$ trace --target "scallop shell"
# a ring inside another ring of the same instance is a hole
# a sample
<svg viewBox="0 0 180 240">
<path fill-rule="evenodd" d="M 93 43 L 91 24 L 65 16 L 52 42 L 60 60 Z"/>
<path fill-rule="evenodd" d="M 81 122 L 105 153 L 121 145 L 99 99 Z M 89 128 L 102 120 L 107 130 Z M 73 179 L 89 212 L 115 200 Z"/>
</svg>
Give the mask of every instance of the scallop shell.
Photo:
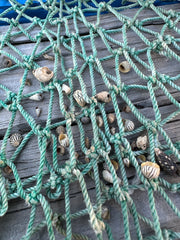
<svg viewBox="0 0 180 240">
<path fill-rule="evenodd" d="M 67 95 L 69 95 L 71 93 L 71 89 L 68 85 L 64 84 L 62 86 L 62 92 L 66 94 Z"/>
<path fill-rule="evenodd" d="M 31 100 L 37 101 L 41 101 L 43 98 L 42 94 L 36 93 L 38 94 L 35 94 L 28 98 Z"/>
<path fill-rule="evenodd" d="M 57 147 L 57 153 L 61 155 L 64 155 L 65 153 L 65 148 L 64 147 L 60 145 L 60 146 Z"/>
<path fill-rule="evenodd" d="M 58 134 L 65 133 L 65 129 L 64 126 L 60 125 L 62 126 L 58 126 L 56 129 L 56 131 Z"/>
<path fill-rule="evenodd" d="M 41 82 L 47 82 L 51 80 L 52 79 L 54 74 L 53 71 L 52 71 L 47 67 L 42 67 L 38 68 L 32 71 L 33 75 Z"/>
<path fill-rule="evenodd" d="M 130 166 L 130 162 L 129 158 L 123 158 L 123 162 L 126 167 L 129 167 Z"/>
<path fill-rule="evenodd" d="M 86 124 L 90 123 L 91 119 L 88 117 L 82 117 L 81 120 L 82 123 L 85 124 Z"/>
<path fill-rule="evenodd" d="M 35 109 L 37 117 L 39 117 L 41 113 L 41 108 L 37 107 L 35 108 L 37 109 Z"/>
<path fill-rule="evenodd" d="M 112 124 L 115 120 L 116 118 L 116 117 L 115 113 L 109 113 L 107 116 L 108 123 Z"/>
<path fill-rule="evenodd" d="M 102 175 L 105 181 L 111 183 L 113 183 L 113 178 L 111 173 L 107 170 L 103 170 L 102 173 Z M 118 183 L 121 184 L 121 179 L 118 177 L 117 176 Z"/>
<path fill-rule="evenodd" d="M 105 206 L 102 206 L 102 211 L 101 215 L 102 219 L 107 220 L 111 219 L 110 218 L 110 212 L 107 206 L 103 205 Z"/>
<path fill-rule="evenodd" d="M 82 107 L 83 107 L 87 104 L 86 103 L 83 97 L 82 91 L 78 90 L 76 90 L 73 94 L 73 96 L 77 103 Z"/>
<path fill-rule="evenodd" d="M 131 120 L 127 119 L 122 119 L 124 127 L 124 130 L 127 131 L 133 131 L 135 126 L 133 122 Z"/>
<path fill-rule="evenodd" d="M 98 127 L 102 127 L 104 124 L 103 120 L 101 116 L 96 116 L 96 120 Z"/>
<path fill-rule="evenodd" d="M 151 180 L 152 179 L 158 178 L 158 177 L 160 173 L 160 168 L 158 164 L 148 161 L 147 161 L 141 164 L 141 171 L 145 177 Z"/>
<path fill-rule="evenodd" d="M 131 66 L 128 61 L 124 61 L 120 63 L 119 66 L 119 71 L 123 73 L 127 73 L 131 70 Z"/>
<path fill-rule="evenodd" d="M 118 163 L 114 160 L 111 160 L 111 162 L 114 167 L 115 171 L 117 171 L 119 167 Z M 103 166 L 104 169 L 109 171 L 110 173 L 110 170 L 106 162 L 105 163 L 104 161 Z"/>
<path fill-rule="evenodd" d="M 103 91 L 97 94 L 96 95 L 96 99 L 99 101 L 106 103 L 108 103 L 112 100 L 110 95 L 109 92 L 105 91 Z"/>
<path fill-rule="evenodd" d="M 11 135 L 9 140 L 11 145 L 14 147 L 18 147 L 20 144 L 22 140 L 23 139 L 21 134 L 17 133 L 15 133 Z"/>
<path fill-rule="evenodd" d="M 141 136 L 137 138 L 136 142 L 136 146 L 140 149 L 145 150 L 147 148 L 148 140 L 147 136 L 145 135 L 146 136 Z"/>
<path fill-rule="evenodd" d="M 65 148 L 69 146 L 69 139 L 67 135 L 68 134 L 61 133 L 60 135 L 59 133 L 59 138 L 58 139 L 61 146 L 65 147 Z"/>
</svg>

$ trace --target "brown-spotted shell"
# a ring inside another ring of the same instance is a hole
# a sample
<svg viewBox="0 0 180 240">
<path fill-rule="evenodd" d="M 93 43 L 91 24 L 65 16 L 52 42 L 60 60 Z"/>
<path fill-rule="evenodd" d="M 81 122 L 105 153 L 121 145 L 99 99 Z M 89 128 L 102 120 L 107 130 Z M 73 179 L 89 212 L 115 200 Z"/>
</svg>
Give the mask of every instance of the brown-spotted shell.
<svg viewBox="0 0 180 240">
<path fill-rule="evenodd" d="M 73 94 L 73 96 L 77 103 L 82 107 L 83 107 L 87 104 L 86 103 L 83 97 L 82 91 L 78 90 L 76 90 Z"/>
<path fill-rule="evenodd" d="M 14 65 L 14 63 L 10 58 L 6 56 L 2 56 L 2 61 L 1 59 L 2 63 L 1 65 L 3 66 L 1 67 L 8 68 Z"/>
<path fill-rule="evenodd" d="M 52 79 L 54 74 L 53 71 L 52 71 L 47 67 L 42 67 L 38 68 L 32 71 L 33 75 L 41 82 L 47 82 L 51 80 Z"/>
<path fill-rule="evenodd" d="M 127 73 L 131 70 L 131 66 L 128 61 L 124 61 L 120 63 L 119 66 L 119 71 L 123 73 Z"/>
<path fill-rule="evenodd" d="M 125 105 L 127 106 L 124 106 L 123 111 L 127 113 L 130 113 L 131 111 L 131 107 L 130 109 L 129 105 Z"/>
<path fill-rule="evenodd" d="M 88 137 L 86 137 L 85 140 L 85 145 L 88 150 L 90 147 L 90 141 Z"/>
<path fill-rule="evenodd" d="M 31 80 L 30 79 L 26 79 L 25 84 L 25 85 L 29 86 L 33 85 L 31 83 Z M 21 77 L 20 82 L 22 84 L 23 77 L 22 79 Z"/>
<path fill-rule="evenodd" d="M 133 121 L 132 121 L 128 119 L 122 119 L 124 127 L 124 130 L 127 131 L 133 131 L 135 126 Z"/>
<path fill-rule="evenodd" d="M 147 162 L 143 162 L 141 165 L 141 171 L 145 177 L 151 180 L 152 179 L 158 178 L 160 173 L 160 168 L 158 164 L 156 163 L 151 162 L 149 161 L 145 161 Z"/>
<path fill-rule="evenodd" d="M 18 147 L 20 144 L 23 138 L 21 134 L 17 133 L 15 133 L 11 135 L 9 140 L 11 145 L 14 147 Z"/>
<path fill-rule="evenodd" d="M 103 92 L 98 92 L 100 93 L 96 94 L 96 99 L 101 102 L 108 103 L 112 100 L 110 95 L 109 92 L 105 91 L 101 91 Z"/>
<path fill-rule="evenodd" d="M 65 147 L 65 148 L 69 146 L 69 139 L 67 135 L 67 134 L 62 133 L 60 134 L 59 135 L 58 139 L 61 146 Z"/>
<path fill-rule="evenodd" d="M 35 109 L 37 117 L 39 117 L 41 113 L 42 110 L 40 109 L 42 108 L 36 107 L 36 109 Z"/>
<path fill-rule="evenodd" d="M 116 132 L 116 129 L 117 128 L 114 127 L 110 128 L 110 131 L 113 136 Z"/>
<path fill-rule="evenodd" d="M 116 118 L 116 117 L 115 113 L 109 113 L 107 116 L 108 123 L 112 124 L 115 120 Z"/>
<path fill-rule="evenodd" d="M 105 181 L 111 183 L 113 183 L 113 178 L 111 173 L 107 170 L 103 170 L 102 173 L 102 175 Z M 121 184 L 122 181 L 121 180 L 118 176 L 117 178 L 118 182 L 118 184 Z"/>
<path fill-rule="evenodd" d="M 147 147 L 148 142 L 148 138 L 145 134 L 145 136 L 139 136 L 136 141 L 136 146 L 140 149 L 145 150 Z"/>
</svg>

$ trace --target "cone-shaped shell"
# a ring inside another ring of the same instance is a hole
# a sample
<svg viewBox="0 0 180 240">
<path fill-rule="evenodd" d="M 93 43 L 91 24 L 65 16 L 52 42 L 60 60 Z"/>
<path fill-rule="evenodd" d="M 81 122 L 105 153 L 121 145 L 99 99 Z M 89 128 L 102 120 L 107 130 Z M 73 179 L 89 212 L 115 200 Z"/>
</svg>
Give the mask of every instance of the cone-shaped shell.
<svg viewBox="0 0 180 240">
<path fill-rule="evenodd" d="M 127 73 L 131 70 L 131 66 L 128 61 L 124 61 L 120 63 L 119 66 L 119 71 L 123 73 Z"/>
<path fill-rule="evenodd" d="M 13 133 L 15 134 L 12 134 L 9 140 L 11 145 L 14 147 L 18 147 L 20 144 L 22 140 L 23 139 L 21 134 L 17 133 Z"/>
<path fill-rule="evenodd" d="M 134 124 L 131 120 L 127 119 L 122 119 L 125 131 L 133 131 L 135 126 Z"/>
<path fill-rule="evenodd" d="M 101 116 L 97 116 L 96 119 L 96 120 L 98 127 L 103 127 L 104 123 L 102 117 Z"/>
<path fill-rule="evenodd" d="M 129 167 L 130 166 L 130 162 L 129 158 L 123 158 L 123 162 L 126 167 Z"/>
<path fill-rule="evenodd" d="M 106 182 L 113 183 L 113 178 L 111 173 L 107 170 L 103 170 L 102 173 L 103 177 Z M 118 183 L 121 184 L 121 179 L 118 177 L 117 176 Z"/>
<path fill-rule="evenodd" d="M 62 86 L 62 92 L 67 95 L 69 95 L 71 93 L 71 89 L 68 85 L 64 84 Z"/>
<path fill-rule="evenodd" d="M 47 67 L 42 67 L 38 68 L 32 71 L 34 76 L 41 82 L 46 82 L 50 81 L 53 77 L 54 74 L 53 71 L 52 71 Z"/>
<path fill-rule="evenodd" d="M 103 91 L 97 94 L 96 95 L 96 99 L 99 101 L 103 102 L 108 103 L 112 100 L 110 95 L 109 92 L 105 91 Z"/>
<path fill-rule="evenodd" d="M 141 170 L 144 176 L 149 179 L 151 180 L 152 179 L 158 178 L 158 177 L 160 173 L 160 168 L 158 164 L 148 161 L 147 161 L 141 164 Z"/>
<path fill-rule="evenodd" d="M 76 90 L 73 94 L 73 96 L 77 103 L 82 107 L 83 107 L 87 104 L 86 103 L 83 97 L 82 91 L 78 90 Z"/>
<path fill-rule="evenodd" d="M 28 98 L 31 100 L 37 101 L 41 101 L 43 98 L 42 94 L 36 93 L 38 94 L 35 94 Z"/>
<path fill-rule="evenodd" d="M 108 123 L 112 124 L 115 120 L 116 118 L 116 117 L 115 113 L 109 113 L 107 116 Z"/>
<path fill-rule="evenodd" d="M 136 142 L 136 146 L 141 149 L 144 150 L 147 148 L 148 140 L 147 136 L 145 135 L 146 136 L 141 136 L 137 138 Z"/>
<path fill-rule="evenodd" d="M 25 84 L 25 85 L 30 86 L 31 86 L 31 82 L 30 79 L 26 79 Z M 23 78 L 21 78 L 20 81 L 21 84 L 23 79 Z"/>
<path fill-rule="evenodd" d="M 65 148 L 69 146 L 69 139 L 67 135 L 63 133 L 61 133 L 60 135 L 59 133 L 59 138 L 58 139 L 61 146 L 65 147 Z"/>
<path fill-rule="evenodd" d="M 35 108 L 37 109 L 35 109 L 37 117 L 39 117 L 41 113 L 41 108 L 37 107 Z"/>
</svg>

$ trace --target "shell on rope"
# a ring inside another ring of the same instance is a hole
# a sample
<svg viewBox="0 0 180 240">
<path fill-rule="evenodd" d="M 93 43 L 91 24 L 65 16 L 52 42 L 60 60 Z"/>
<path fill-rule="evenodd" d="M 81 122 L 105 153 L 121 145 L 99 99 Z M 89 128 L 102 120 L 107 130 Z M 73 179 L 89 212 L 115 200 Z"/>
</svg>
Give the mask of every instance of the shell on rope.
<svg viewBox="0 0 180 240">
<path fill-rule="evenodd" d="M 36 109 L 35 109 L 37 117 L 39 117 L 41 113 L 42 110 L 40 109 L 42 108 L 36 107 Z"/>
<path fill-rule="evenodd" d="M 65 133 L 65 127 L 61 125 L 57 127 L 56 130 L 57 134 Z"/>
<path fill-rule="evenodd" d="M 82 107 L 84 107 L 86 104 L 85 100 L 84 100 L 82 91 L 80 90 L 76 90 L 73 94 L 73 96 L 77 103 Z"/>
<path fill-rule="evenodd" d="M 115 113 L 109 113 L 107 116 L 108 123 L 112 124 L 116 119 L 116 117 Z"/>
<path fill-rule="evenodd" d="M 120 63 L 119 66 L 119 71 L 123 73 L 127 73 L 131 70 L 131 66 L 128 61 L 124 61 Z"/>
<path fill-rule="evenodd" d="M 42 94 L 37 93 L 29 97 L 30 100 L 39 101 L 41 101 L 43 98 Z"/>
<path fill-rule="evenodd" d="M 103 218 L 101 219 L 108 220 L 110 219 L 110 212 L 107 206 L 103 205 L 102 208 L 101 216 Z"/>
<path fill-rule="evenodd" d="M 130 109 L 129 105 L 125 105 L 127 106 L 124 106 L 123 111 L 127 113 L 130 113 L 131 111 L 131 107 Z"/>
<path fill-rule="evenodd" d="M 128 167 L 130 166 L 130 162 L 129 158 L 124 158 L 122 159 L 125 166 Z"/>
<path fill-rule="evenodd" d="M 17 133 L 15 133 L 11 135 L 9 140 L 11 145 L 14 147 L 18 147 L 20 144 L 23 138 L 21 134 Z"/>
<path fill-rule="evenodd" d="M 116 129 L 117 128 L 114 127 L 110 128 L 110 131 L 113 136 L 116 132 Z"/>
<path fill-rule="evenodd" d="M 64 84 L 62 84 L 62 92 L 67 95 L 69 95 L 71 93 L 71 89 L 68 85 Z"/>
<path fill-rule="evenodd" d="M 101 102 L 108 103 L 112 100 L 110 95 L 109 92 L 105 91 L 101 91 L 103 92 L 98 92 L 100 93 L 96 94 L 96 96 L 95 96 L 97 100 Z"/>
<path fill-rule="evenodd" d="M 159 177 L 160 172 L 160 168 L 158 164 L 156 163 L 151 162 L 149 161 L 145 161 L 147 162 L 143 162 L 141 165 L 141 171 L 145 177 L 149 179 L 149 180 L 154 179 Z"/>
<path fill-rule="evenodd" d="M 111 162 L 115 170 L 116 171 L 117 171 L 119 167 L 118 163 L 114 160 L 111 160 Z M 103 164 L 103 168 L 108 171 L 110 172 L 110 170 L 107 163 L 105 161 Z"/>
<path fill-rule="evenodd" d="M 67 147 L 69 147 L 69 139 L 67 135 L 68 134 L 60 133 L 58 138 L 60 145 L 66 148 Z"/>
<path fill-rule="evenodd" d="M 134 122 L 128 119 L 122 119 L 124 127 L 124 130 L 127 131 L 133 131 L 135 127 Z"/>
<path fill-rule="evenodd" d="M 1 64 L 0 65 L 4 68 L 8 68 L 14 65 L 14 62 L 8 57 L 3 55 L 1 58 Z"/>
<path fill-rule="evenodd" d="M 33 84 L 31 82 L 30 79 L 26 79 L 25 84 L 25 85 L 30 86 Z M 23 77 L 22 79 L 21 77 L 20 82 L 22 84 Z"/>
<path fill-rule="evenodd" d="M 103 127 L 104 123 L 103 118 L 100 116 L 96 116 L 96 120 L 98 127 L 101 127 L 99 128 Z"/>
<path fill-rule="evenodd" d="M 42 67 L 38 68 L 32 71 L 33 75 L 41 82 L 47 82 L 51 80 L 52 79 L 54 74 L 53 71 L 52 71 L 47 67 Z"/>
<path fill-rule="evenodd" d="M 85 140 L 85 145 L 88 150 L 90 147 L 90 142 L 89 137 L 86 137 Z"/>
<path fill-rule="evenodd" d="M 113 178 L 111 173 L 107 170 L 103 170 L 102 173 L 103 178 L 106 182 L 113 183 Z M 121 180 L 118 176 L 117 178 L 118 182 L 118 184 L 121 184 L 122 181 Z"/>
<path fill-rule="evenodd" d="M 3 169 L 4 173 L 6 173 L 8 175 L 12 173 L 13 172 L 11 168 L 8 166 L 7 166 Z"/>
<path fill-rule="evenodd" d="M 136 141 L 136 146 L 140 149 L 145 150 L 147 148 L 148 142 L 148 138 L 145 134 L 144 136 L 139 136 Z"/>
</svg>

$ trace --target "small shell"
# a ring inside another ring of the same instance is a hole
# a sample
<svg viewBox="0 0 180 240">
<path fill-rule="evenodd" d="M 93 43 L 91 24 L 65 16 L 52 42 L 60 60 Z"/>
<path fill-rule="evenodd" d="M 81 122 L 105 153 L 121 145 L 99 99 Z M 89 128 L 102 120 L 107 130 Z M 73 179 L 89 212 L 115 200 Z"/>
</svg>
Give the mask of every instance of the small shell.
<svg viewBox="0 0 180 240">
<path fill-rule="evenodd" d="M 133 151 L 137 148 L 136 143 L 136 141 L 133 141 L 131 144 L 131 148 Z"/>
<path fill-rule="evenodd" d="M 69 95 L 71 93 L 71 89 L 68 85 L 64 84 L 62 86 L 62 92 L 67 95 Z"/>
<path fill-rule="evenodd" d="M 131 112 L 131 109 L 127 104 L 123 109 L 124 112 L 129 113 Z"/>
<path fill-rule="evenodd" d="M 64 126 L 58 126 L 56 129 L 56 131 L 58 134 L 65 133 L 65 129 Z"/>
<path fill-rule="evenodd" d="M 88 117 L 82 117 L 81 120 L 82 123 L 85 124 L 86 124 L 90 123 L 91 119 Z"/>
<path fill-rule="evenodd" d="M 65 111 L 69 110 L 68 109 L 68 107 L 65 103 L 64 106 Z"/>
<path fill-rule="evenodd" d="M 158 164 L 148 161 L 147 161 L 141 164 L 141 170 L 144 176 L 149 179 L 151 180 L 152 179 L 158 178 L 158 177 L 160 173 L 160 168 Z"/>
<path fill-rule="evenodd" d="M 139 155 L 138 157 L 137 155 L 137 161 L 138 159 L 141 163 L 146 161 L 146 157 L 143 155 Z"/>
<path fill-rule="evenodd" d="M 25 85 L 30 86 L 32 85 L 30 79 L 26 79 L 25 84 Z M 21 84 L 23 79 L 23 78 L 21 78 L 20 81 Z"/>
<path fill-rule="evenodd" d="M 41 101 L 43 98 L 42 94 L 36 93 L 38 94 L 35 94 L 28 98 L 31 100 L 37 101 Z"/>
<path fill-rule="evenodd" d="M 8 175 L 12 173 L 12 169 L 8 166 L 6 166 L 3 170 L 7 175 L 8 173 Z"/>
<path fill-rule="evenodd" d="M 110 183 L 113 183 L 113 178 L 111 173 L 107 170 L 103 170 L 102 173 L 104 180 Z M 121 184 L 121 179 L 118 177 L 117 176 L 118 183 Z"/>
<path fill-rule="evenodd" d="M 103 91 L 101 92 L 97 94 L 96 93 L 96 98 L 98 101 L 108 103 L 112 100 L 110 95 L 109 92 L 105 91 Z"/>
<path fill-rule="evenodd" d="M 58 139 L 61 146 L 65 147 L 65 148 L 69 146 L 69 139 L 67 135 L 63 133 L 61 133 L 60 135 L 59 133 L 59 138 Z"/>
<path fill-rule="evenodd" d="M 130 162 L 129 158 L 123 158 L 123 162 L 126 167 L 129 167 L 130 166 Z"/>
<path fill-rule="evenodd" d="M 86 137 L 85 140 L 85 145 L 88 150 L 90 147 L 90 142 L 88 137 Z"/>
<path fill-rule="evenodd" d="M 37 117 L 39 117 L 41 113 L 41 108 L 37 107 L 36 107 L 35 111 L 36 109 L 36 113 Z"/>
<path fill-rule="evenodd" d="M 49 60 L 54 61 L 54 56 L 48 55 L 49 54 L 45 54 L 43 55 L 44 59 L 45 59 Z"/>
<path fill-rule="evenodd" d="M 14 147 L 18 147 L 20 144 L 22 140 L 23 139 L 21 134 L 17 133 L 13 133 L 15 134 L 12 134 L 9 140 L 11 145 Z"/>
<path fill-rule="evenodd" d="M 146 136 L 141 136 L 137 138 L 136 142 L 136 146 L 140 149 L 145 150 L 147 148 L 148 140 L 147 136 L 145 135 Z"/>
<path fill-rule="evenodd" d="M 102 127 L 104 124 L 103 120 L 101 116 L 96 116 L 96 120 L 98 127 Z"/>
<path fill-rule="evenodd" d="M 6 56 L 2 56 L 2 65 L 4 68 L 8 68 L 14 65 L 13 61 L 8 57 Z"/>
<path fill-rule="evenodd" d="M 77 152 L 75 152 L 75 158 L 78 159 L 79 157 L 79 153 Z"/>
<path fill-rule="evenodd" d="M 117 171 L 119 167 L 118 163 L 114 160 L 111 160 L 111 162 L 115 170 L 116 171 Z M 106 162 L 103 163 L 103 168 L 108 171 L 110 172 L 110 170 Z"/>
<path fill-rule="evenodd" d="M 107 116 L 108 123 L 112 124 L 115 120 L 116 118 L 116 117 L 115 113 L 109 113 Z"/>
<path fill-rule="evenodd" d="M 125 131 L 133 131 L 135 126 L 134 124 L 131 120 L 127 119 L 122 119 Z"/>
<path fill-rule="evenodd" d="M 85 100 L 84 100 L 82 92 L 80 90 L 76 90 L 73 94 L 73 96 L 77 103 L 82 107 L 84 107 L 86 104 Z"/>
<path fill-rule="evenodd" d="M 102 211 L 101 215 L 102 219 L 107 220 L 111 219 L 110 218 L 110 212 L 107 206 L 103 205 L 105 206 L 102 206 Z"/>
<path fill-rule="evenodd" d="M 60 145 L 60 146 L 57 147 L 57 153 L 61 155 L 64 155 L 65 153 L 65 148 L 64 147 Z"/>
<path fill-rule="evenodd" d="M 87 157 L 85 157 L 85 162 L 88 163 L 90 162 L 90 159 Z"/>
<path fill-rule="evenodd" d="M 47 67 L 42 67 L 38 68 L 32 71 L 33 75 L 41 82 L 47 82 L 51 80 L 52 79 L 54 74 L 53 71 L 52 71 Z"/>
<path fill-rule="evenodd" d="M 114 127 L 113 126 L 110 130 L 110 131 L 113 136 L 116 132 L 116 128 Z"/>
<path fill-rule="evenodd" d="M 119 71 L 123 73 L 127 73 L 131 70 L 131 66 L 128 61 L 124 61 L 120 63 L 119 66 Z"/>
</svg>

